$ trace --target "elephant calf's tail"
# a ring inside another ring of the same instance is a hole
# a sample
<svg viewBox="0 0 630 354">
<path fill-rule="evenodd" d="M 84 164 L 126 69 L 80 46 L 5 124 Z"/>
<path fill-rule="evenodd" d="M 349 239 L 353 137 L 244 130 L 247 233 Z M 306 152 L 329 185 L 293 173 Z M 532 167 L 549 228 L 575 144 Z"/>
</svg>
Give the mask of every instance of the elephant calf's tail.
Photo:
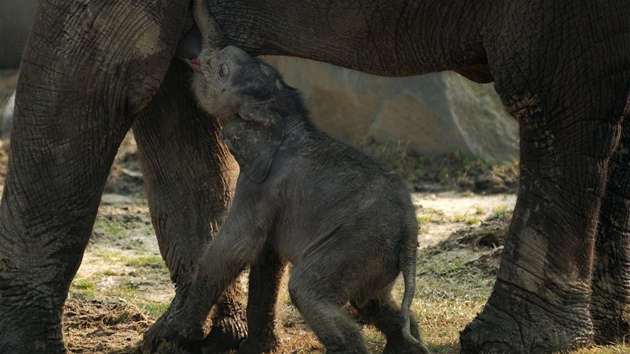
<svg viewBox="0 0 630 354">
<path fill-rule="evenodd" d="M 425 354 L 430 354 L 429 350 L 420 339 L 413 337 L 410 330 L 411 325 L 410 312 L 410 308 L 415 291 L 416 263 L 416 248 L 415 243 L 412 245 L 407 245 L 403 251 L 399 260 L 404 282 L 404 293 L 401 305 L 401 324 L 403 333 L 403 337 L 407 342 L 412 344 Z"/>
</svg>

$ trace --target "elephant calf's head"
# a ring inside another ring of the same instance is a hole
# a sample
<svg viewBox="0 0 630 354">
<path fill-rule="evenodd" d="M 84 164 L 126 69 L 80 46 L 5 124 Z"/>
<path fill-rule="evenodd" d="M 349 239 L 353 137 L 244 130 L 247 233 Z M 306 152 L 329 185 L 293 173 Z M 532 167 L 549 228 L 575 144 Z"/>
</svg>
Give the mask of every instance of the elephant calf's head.
<svg viewBox="0 0 630 354">
<path fill-rule="evenodd" d="M 255 107 L 259 114 L 263 114 L 272 107 L 277 106 L 277 102 L 283 95 L 283 90 L 292 91 L 283 81 L 277 71 L 267 64 L 250 56 L 242 50 L 233 46 L 229 46 L 216 51 L 211 48 L 202 50 L 197 60 L 198 67 L 192 66 L 196 70 L 193 81 L 193 89 L 199 103 L 205 110 L 219 118 L 224 124 L 239 115 L 247 107 Z"/>
<path fill-rule="evenodd" d="M 285 84 L 280 75 L 273 67 L 252 57 L 244 51 L 234 46 L 222 47 L 223 41 L 219 28 L 209 16 L 202 1 L 196 1 L 194 15 L 202 36 L 202 47 L 198 57 L 189 61 L 195 72 L 193 80 L 193 90 L 198 101 L 202 108 L 219 119 L 223 127 L 222 136 L 244 173 L 255 182 L 264 181 L 285 133 L 285 119 L 289 117 L 306 119 L 306 112 L 298 92 Z"/>
</svg>

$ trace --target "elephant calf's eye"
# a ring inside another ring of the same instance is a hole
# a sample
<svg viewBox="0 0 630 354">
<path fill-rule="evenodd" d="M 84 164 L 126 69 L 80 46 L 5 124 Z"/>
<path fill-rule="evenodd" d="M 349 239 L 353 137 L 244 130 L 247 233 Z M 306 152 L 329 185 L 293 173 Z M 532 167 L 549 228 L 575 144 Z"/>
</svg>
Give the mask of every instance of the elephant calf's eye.
<svg viewBox="0 0 630 354">
<path fill-rule="evenodd" d="M 225 63 L 224 63 L 220 65 L 218 72 L 218 77 L 220 81 L 225 81 L 227 78 L 229 74 L 229 68 L 227 64 Z"/>
</svg>

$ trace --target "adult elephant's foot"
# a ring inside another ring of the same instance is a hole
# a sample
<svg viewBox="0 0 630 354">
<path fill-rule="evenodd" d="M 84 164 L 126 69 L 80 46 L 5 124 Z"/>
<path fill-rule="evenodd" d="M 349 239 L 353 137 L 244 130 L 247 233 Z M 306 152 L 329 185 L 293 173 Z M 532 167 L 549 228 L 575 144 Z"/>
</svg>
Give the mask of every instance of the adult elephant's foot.
<svg viewBox="0 0 630 354">
<path fill-rule="evenodd" d="M 67 353 L 62 340 L 61 322 L 62 306 L 65 299 L 65 292 L 52 293 L 51 288 L 46 286 L 50 284 L 27 284 L 20 281 L 26 279 L 31 280 L 36 278 L 37 271 L 33 270 L 29 273 L 5 273 L 6 269 L 12 270 L 12 264 L 9 257 L 4 258 L 0 249 L 0 353 L 28 354 L 33 353 Z M 37 287 L 38 291 L 30 291 L 27 289 Z"/>
<path fill-rule="evenodd" d="M 574 298 L 565 298 L 566 303 L 558 307 L 537 296 L 498 279 L 492 295 L 485 306 L 483 311 L 460 333 L 461 353 L 544 353 L 570 350 L 593 343 L 593 327 L 589 316 L 588 303 L 584 295 L 578 295 Z"/>
<path fill-rule="evenodd" d="M 614 294 L 610 292 L 594 286 L 593 289 L 590 312 L 591 311 L 595 333 L 595 343 L 604 345 L 616 343 L 627 342 L 630 331 L 630 305 L 627 301 L 629 297 L 618 294 Z"/>
<path fill-rule="evenodd" d="M 36 317 L 28 317 L 38 323 L 25 323 L 14 318 L 5 317 L 0 320 L 0 353 L 30 354 L 33 353 L 66 353 L 61 336 L 61 323 L 57 322 L 53 323 L 42 321 L 43 317 L 35 316 Z M 27 314 L 35 312 L 25 311 L 24 316 L 31 316 Z M 4 313 L 0 310 L 0 317 Z"/>
<path fill-rule="evenodd" d="M 60 318 L 55 319 L 50 316 L 48 312 L 44 314 L 37 310 L 19 309 L 23 313 L 19 318 L 8 316 L 4 309 L 0 309 L 0 353 L 30 354 L 33 353 L 67 353 L 62 340 Z M 21 320 L 26 318 L 34 322 L 25 323 Z"/>
<path fill-rule="evenodd" d="M 272 353 L 280 346 L 281 342 L 277 337 L 272 329 L 259 332 L 258 335 L 254 334 L 250 334 L 246 340 L 239 346 L 238 354 L 253 354 Z"/>
</svg>

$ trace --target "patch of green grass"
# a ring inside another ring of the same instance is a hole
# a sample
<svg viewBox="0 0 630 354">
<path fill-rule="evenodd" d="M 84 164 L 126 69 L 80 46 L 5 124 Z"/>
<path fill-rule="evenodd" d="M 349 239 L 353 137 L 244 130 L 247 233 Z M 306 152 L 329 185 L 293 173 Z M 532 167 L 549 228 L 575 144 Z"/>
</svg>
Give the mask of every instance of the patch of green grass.
<svg viewBox="0 0 630 354">
<path fill-rule="evenodd" d="M 124 262 L 127 258 L 122 251 L 116 249 L 108 248 L 95 248 L 92 252 L 94 256 L 100 257 L 106 261 L 113 263 L 116 262 Z"/>
<path fill-rule="evenodd" d="M 418 277 L 416 295 L 418 299 L 437 298 L 459 298 L 469 300 L 484 300 L 489 295 L 494 279 L 479 268 L 470 265 L 471 261 L 477 259 L 481 253 L 468 249 L 459 249 L 451 251 L 441 250 L 434 247 L 418 251 L 417 269 Z"/>
<path fill-rule="evenodd" d="M 166 268 L 165 263 L 161 257 L 156 255 L 151 255 L 147 256 L 143 256 L 135 258 L 128 259 L 125 263 L 126 266 L 135 267 L 142 267 L 158 269 L 162 268 Z"/>
<path fill-rule="evenodd" d="M 491 217 L 492 218 L 496 218 L 505 217 L 508 213 L 508 206 L 506 205 L 500 205 L 495 208 Z"/>
<path fill-rule="evenodd" d="M 480 253 L 467 249 L 458 249 L 450 251 L 432 247 L 418 251 L 416 291 L 411 309 L 420 325 L 422 337 L 432 353 L 459 353 L 459 332 L 471 321 L 482 308 L 490 294 L 494 282 L 494 278 L 478 268 L 473 266 L 469 263 L 478 257 Z M 397 290 L 400 295 L 404 290 L 401 283 L 397 283 Z"/>
<path fill-rule="evenodd" d="M 116 238 L 120 238 L 126 234 L 126 228 L 121 225 L 102 218 L 99 218 L 95 221 L 93 229 L 96 230 L 103 230 L 104 234 L 113 236 Z"/>
<path fill-rule="evenodd" d="M 122 282 L 119 286 L 112 287 L 104 291 L 104 295 L 109 296 L 116 297 L 135 304 L 141 300 L 139 290 L 139 283 L 127 280 Z"/>
<path fill-rule="evenodd" d="M 443 211 L 434 209 L 426 208 L 428 209 L 421 209 L 420 211 L 420 215 L 417 219 L 419 223 L 440 223 L 444 221 L 445 217 L 445 215 Z"/>
<path fill-rule="evenodd" d="M 427 233 L 430 231 L 430 227 L 429 226 L 425 224 L 425 225 L 419 227 L 419 232 L 420 234 Z"/>
<path fill-rule="evenodd" d="M 478 216 L 474 216 L 472 217 L 467 217 L 464 221 L 464 223 L 468 225 L 472 225 L 480 223 L 481 221 Z"/>
<path fill-rule="evenodd" d="M 172 299 L 164 303 L 151 301 L 141 302 L 136 305 L 148 316 L 156 319 L 160 317 L 169 307 L 170 303 Z"/>
<path fill-rule="evenodd" d="M 432 217 L 429 215 L 422 215 L 417 218 L 418 223 L 430 223 L 432 221 Z"/>
<path fill-rule="evenodd" d="M 473 225 L 478 223 L 481 221 L 479 217 L 475 215 L 476 216 L 460 215 L 454 215 L 452 219 L 453 222 L 464 223 L 468 225 Z"/>
<path fill-rule="evenodd" d="M 466 325 L 472 321 L 477 313 L 481 311 L 483 307 L 483 301 L 473 302 L 458 298 L 446 299 L 433 298 L 424 300 L 420 299 L 417 304 L 414 304 L 415 314 L 420 326 L 423 340 L 432 353 L 459 353 L 459 332 L 464 329 Z"/>
<path fill-rule="evenodd" d="M 458 215 L 460 214 L 453 216 L 452 220 L 453 222 L 457 222 L 461 223 L 465 222 L 466 218 L 466 216 L 464 215 Z"/>
<path fill-rule="evenodd" d="M 586 348 L 578 350 L 571 353 L 580 354 L 596 353 L 599 354 L 625 354 L 630 353 L 630 348 L 626 342 L 621 344 L 617 344 L 608 346 L 594 346 L 590 348 Z"/>
<path fill-rule="evenodd" d="M 72 288 L 76 290 L 76 292 L 84 296 L 89 297 L 94 297 L 95 293 L 96 286 L 95 286 L 94 282 L 89 281 L 85 280 L 80 280 L 72 283 Z"/>
<path fill-rule="evenodd" d="M 146 256 L 131 257 L 125 261 L 125 266 L 134 268 L 133 275 L 143 277 L 141 276 L 151 277 L 155 279 L 157 275 L 158 277 L 166 282 L 170 282 L 170 276 L 169 271 L 165 263 L 162 258 L 158 255 L 150 255 Z"/>
</svg>

